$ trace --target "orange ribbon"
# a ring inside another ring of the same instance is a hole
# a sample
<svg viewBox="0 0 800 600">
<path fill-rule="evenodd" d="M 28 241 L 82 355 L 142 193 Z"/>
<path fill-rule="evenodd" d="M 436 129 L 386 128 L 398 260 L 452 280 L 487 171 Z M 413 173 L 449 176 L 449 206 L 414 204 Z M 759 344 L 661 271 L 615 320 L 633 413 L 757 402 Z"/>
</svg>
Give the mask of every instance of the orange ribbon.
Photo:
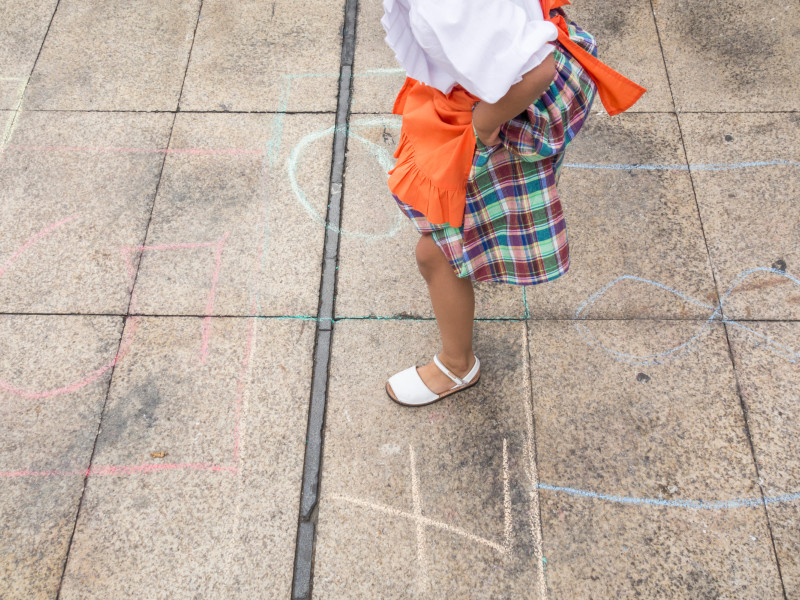
<svg viewBox="0 0 800 600">
<path fill-rule="evenodd" d="M 433 224 L 448 224 L 453 227 L 460 227 L 463 223 L 466 200 L 466 184 L 470 171 L 476 144 L 472 124 L 472 106 L 480 99 L 457 85 L 448 95 L 408 77 L 394 104 L 393 113 L 403 115 L 401 139 L 395 154 L 396 165 L 389 173 L 388 186 L 395 196 L 421 213 Z M 609 67 L 570 39 L 566 21 L 560 13 L 551 18 L 551 10 L 570 4 L 569 0 L 540 0 L 545 19 L 553 23 L 558 31 L 558 41 L 586 71 L 597 85 L 597 92 L 609 115 L 619 114 L 632 106 L 646 90 Z"/>
<path fill-rule="evenodd" d="M 551 17 L 551 10 L 570 4 L 570 0 L 540 0 L 544 18 L 555 25 L 558 30 L 558 40 L 565 49 L 569 51 L 591 77 L 597 86 L 597 92 L 605 108 L 609 115 L 615 115 L 625 111 L 635 104 L 644 93 L 646 89 L 617 72 L 570 39 L 567 23 L 561 14 L 556 13 L 555 17 Z"/>
</svg>

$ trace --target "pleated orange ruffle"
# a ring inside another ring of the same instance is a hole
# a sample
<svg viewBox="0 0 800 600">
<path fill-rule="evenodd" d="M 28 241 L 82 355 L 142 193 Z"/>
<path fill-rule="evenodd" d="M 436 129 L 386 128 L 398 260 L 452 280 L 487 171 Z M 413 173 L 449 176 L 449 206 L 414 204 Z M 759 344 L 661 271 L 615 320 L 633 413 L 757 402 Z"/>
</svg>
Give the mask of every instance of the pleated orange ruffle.
<svg viewBox="0 0 800 600">
<path fill-rule="evenodd" d="M 397 160 L 395 167 L 390 171 L 389 188 L 399 198 L 425 215 L 432 224 L 448 223 L 455 227 L 462 226 L 466 199 L 466 184 L 476 143 L 472 127 L 472 107 L 480 99 L 458 86 L 446 95 L 435 88 L 420 83 L 408 77 L 394 105 L 393 113 L 403 115 L 401 139 L 394 156 Z"/>
</svg>

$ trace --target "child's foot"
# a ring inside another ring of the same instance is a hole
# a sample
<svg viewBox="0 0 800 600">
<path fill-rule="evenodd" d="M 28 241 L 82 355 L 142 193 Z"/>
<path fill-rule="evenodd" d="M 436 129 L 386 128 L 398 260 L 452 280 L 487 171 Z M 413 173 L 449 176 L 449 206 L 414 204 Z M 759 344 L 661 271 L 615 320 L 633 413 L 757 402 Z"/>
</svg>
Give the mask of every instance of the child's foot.
<svg viewBox="0 0 800 600">
<path fill-rule="evenodd" d="M 473 354 L 470 366 L 460 364 L 456 366 L 451 360 L 446 364 L 436 355 L 433 361 L 422 367 L 410 367 L 390 377 L 386 384 L 386 390 L 391 399 L 404 406 L 425 406 L 450 395 L 471 387 L 477 383 L 480 377 L 480 362 Z"/>
<path fill-rule="evenodd" d="M 417 368 L 417 370 L 424 384 L 434 393 L 438 395 L 450 390 L 455 384 L 446 374 L 441 371 L 433 361 L 425 365 Z M 451 373 L 460 378 L 464 378 L 470 371 L 475 364 L 475 358 L 473 354 L 468 365 L 460 364 L 456 365 L 442 360 L 441 355 L 439 358 L 442 363 Z"/>
</svg>

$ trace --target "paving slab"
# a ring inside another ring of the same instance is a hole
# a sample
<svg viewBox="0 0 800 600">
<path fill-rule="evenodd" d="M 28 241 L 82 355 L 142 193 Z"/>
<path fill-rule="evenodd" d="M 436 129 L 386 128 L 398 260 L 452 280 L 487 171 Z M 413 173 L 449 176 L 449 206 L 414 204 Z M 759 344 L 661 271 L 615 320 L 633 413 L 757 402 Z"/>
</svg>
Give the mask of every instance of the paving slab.
<svg viewBox="0 0 800 600">
<path fill-rule="evenodd" d="M 301 476 L 314 329 L 309 322 L 231 318 L 211 320 L 209 352 L 205 364 L 200 361 L 202 322 L 199 318 L 141 318 L 128 358 L 117 366 L 110 392 L 90 477 L 77 524 L 61 594 L 62 598 L 110 598 L 133 597 L 172 598 L 222 597 L 229 598 L 287 597 L 290 593 Z"/>
<path fill-rule="evenodd" d="M 706 3 L 696 3 L 685 0 L 653 0 L 653 7 L 676 106 L 679 111 L 753 112 L 799 110 L 800 102 L 796 91 L 800 82 L 800 65 L 795 58 L 798 43 L 797 24 L 800 19 L 800 6 L 795 2 L 778 2 L 765 12 L 758 4 L 740 0 L 728 0 Z M 755 90 L 759 99 L 754 105 Z"/>
<path fill-rule="evenodd" d="M 542 521 L 548 585 L 554 598 L 666 597 L 671 598 L 782 598 L 782 592 L 737 389 L 723 324 L 686 321 L 608 321 L 587 322 L 584 329 L 568 322 L 540 322 L 531 325 L 530 346 L 537 457 L 542 490 Z M 638 365 L 635 357 L 663 354 L 658 364 Z M 693 343 L 672 352 L 699 334 Z"/>
<path fill-rule="evenodd" d="M 386 184 L 387 172 L 393 165 L 393 156 L 399 137 L 400 119 L 391 115 L 361 116 L 350 120 L 346 176 L 343 197 L 342 226 L 337 277 L 336 317 L 393 316 L 433 317 L 427 287 L 416 266 L 415 247 L 420 235 L 395 202 Z M 476 286 L 476 317 L 481 318 L 522 318 L 525 312 L 521 287 L 483 283 Z"/>
<path fill-rule="evenodd" d="M 597 41 L 599 58 L 611 67 L 648 90 L 642 98 L 631 108 L 629 112 L 672 112 L 674 108 L 651 5 L 650 0 L 637 0 L 627 3 L 609 3 L 602 0 L 583 0 L 565 8 L 569 18 L 593 35 Z M 605 112 L 599 99 L 592 105 L 595 111 Z"/>
<path fill-rule="evenodd" d="M 115 317 L 40 316 L 0 315 L 0 479 L 0 524 L 4 539 L 0 547 L 0 598 L 52 598 L 56 593 L 83 488 L 84 476 L 89 463 L 111 372 L 110 365 L 117 351 L 122 329 L 122 319 Z"/>
<path fill-rule="evenodd" d="M 330 168 L 330 148 L 334 121 L 332 115 L 181 114 L 177 117 L 152 217 L 135 290 L 135 311 L 143 314 L 198 315 L 316 315 Z"/>
<path fill-rule="evenodd" d="M 110 0 L 63 0 L 59 5 L 26 92 L 25 105 L 26 109 L 176 111 L 200 4 L 199 0 L 154 0 L 137 0 L 121 3 Z"/>
<path fill-rule="evenodd" d="M 45 36 L 52 16 L 58 2 L 54 0 L 39 1 L 35 0 L 16 0 L 12 2 L 3 2 L 0 6 L 0 108 L 16 108 L 18 86 L 25 81 L 31 72 Z"/>
<path fill-rule="evenodd" d="M 344 13 L 344 1 L 318 2 L 311 0 L 279 0 L 268 3 L 258 0 L 242 0 L 232 3 L 225 0 L 204 1 L 181 103 L 181 110 L 239 111 L 335 111 L 337 102 L 341 37 Z"/>
<path fill-rule="evenodd" d="M 357 22 L 351 109 L 351 113 L 391 113 L 395 98 L 405 80 L 406 74 L 395 58 L 394 53 L 384 41 L 385 32 L 380 22 L 383 15 L 383 2 L 359 2 Z"/>
<path fill-rule="evenodd" d="M 537 552 L 538 526 L 530 530 L 537 514 L 535 488 L 530 477 L 530 399 L 525 376 L 524 323 L 478 322 L 475 348 L 482 361 L 482 379 L 477 386 L 431 406 L 414 409 L 394 404 L 383 389 L 388 376 L 414 363 L 424 364 L 436 350 L 438 336 L 434 322 L 359 321 L 338 323 L 334 330 L 313 588 L 314 598 L 536 598 L 540 582 Z M 373 360 L 354 360 L 355 353 Z"/>
<path fill-rule="evenodd" d="M 800 538 L 797 534 L 800 524 L 800 450 L 796 443 L 800 427 L 800 343 L 800 322 L 746 322 L 742 326 L 728 325 L 739 385 L 746 409 L 753 446 L 758 465 L 770 523 L 787 597 L 794 598 L 800 595 Z"/>
<path fill-rule="evenodd" d="M 567 274 L 550 283 L 534 286 L 527 291 L 528 307 L 533 318 L 707 318 L 713 313 L 717 298 L 691 182 L 686 165 L 675 115 L 657 114 L 628 114 L 612 117 L 594 113 L 568 149 L 559 185 L 570 240 L 571 266 Z"/>
<path fill-rule="evenodd" d="M 127 310 L 132 275 L 120 248 L 142 245 L 173 117 L 165 114 L 124 114 L 24 112 L 19 115 L 17 124 L 0 163 L 1 199 L 3 207 L 0 240 L 0 311 L 9 312 L 109 313 L 122 314 Z"/>
<path fill-rule="evenodd" d="M 800 315 L 800 216 L 797 210 L 797 199 L 800 193 L 800 114 L 763 114 L 707 115 L 691 114 L 680 117 L 705 233 L 726 317 L 749 319 L 799 319 Z"/>
</svg>

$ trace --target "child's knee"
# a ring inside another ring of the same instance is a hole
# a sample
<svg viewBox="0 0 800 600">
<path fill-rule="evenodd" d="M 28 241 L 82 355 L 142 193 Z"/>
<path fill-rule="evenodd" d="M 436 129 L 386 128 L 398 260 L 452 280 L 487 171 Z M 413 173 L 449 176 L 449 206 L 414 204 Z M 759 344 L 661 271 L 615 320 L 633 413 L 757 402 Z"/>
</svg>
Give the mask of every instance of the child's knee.
<svg viewBox="0 0 800 600">
<path fill-rule="evenodd" d="M 418 267 L 421 274 L 427 280 L 431 277 L 441 262 L 443 257 L 441 251 L 433 240 L 431 235 L 428 234 L 421 237 L 416 246 L 415 254 Z"/>
</svg>

